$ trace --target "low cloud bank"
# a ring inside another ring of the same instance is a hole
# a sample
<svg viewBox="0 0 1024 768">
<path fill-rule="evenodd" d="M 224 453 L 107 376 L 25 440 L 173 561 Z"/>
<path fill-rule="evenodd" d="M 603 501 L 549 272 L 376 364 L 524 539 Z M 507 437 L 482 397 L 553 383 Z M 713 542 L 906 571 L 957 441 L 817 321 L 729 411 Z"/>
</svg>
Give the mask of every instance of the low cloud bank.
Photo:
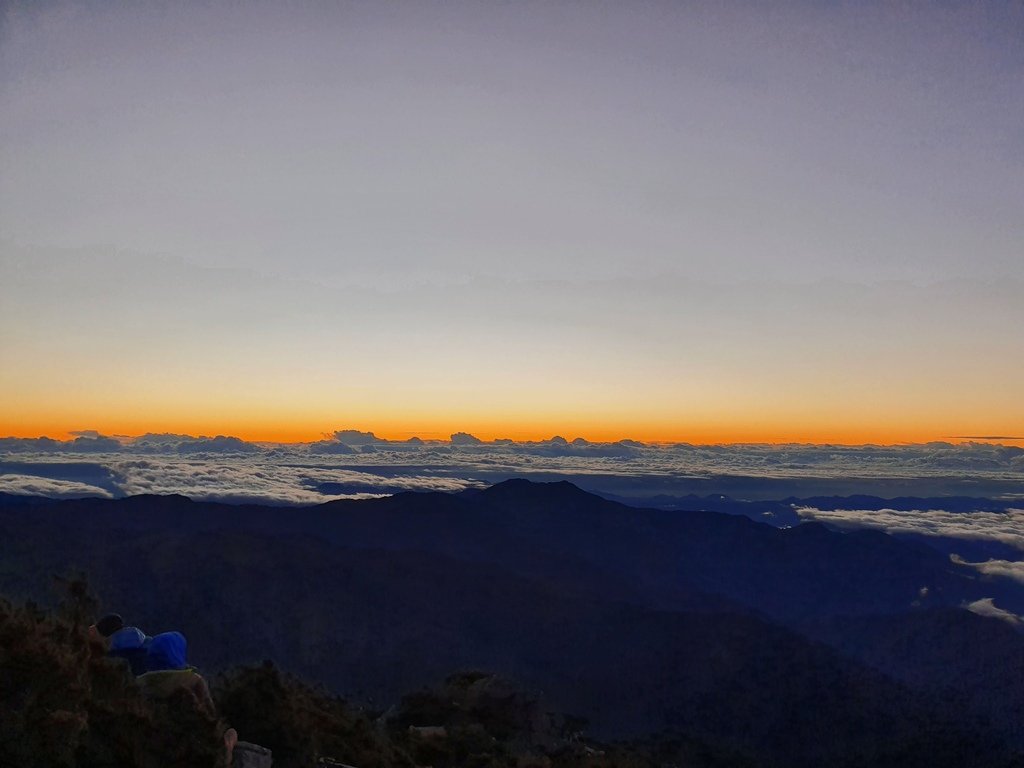
<svg viewBox="0 0 1024 768">
<path fill-rule="evenodd" d="M 939 509 L 902 511 L 891 509 L 869 510 L 852 510 L 848 509 L 824 510 L 811 507 L 799 507 L 796 511 L 801 518 L 821 521 L 840 528 L 873 528 L 897 535 L 919 535 L 963 540 L 992 541 L 1007 545 L 1024 553 L 1024 509 L 1009 509 L 1005 512 L 951 512 Z"/>
<path fill-rule="evenodd" d="M 571 440 L 558 435 L 541 441 L 483 440 L 467 432 L 456 432 L 447 440 L 424 440 L 417 437 L 401 441 L 387 440 L 367 431 L 344 429 L 334 431 L 329 438 L 315 442 L 279 444 L 249 442 L 233 436 L 196 436 L 168 433 L 151 433 L 136 437 L 107 436 L 92 430 L 79 430 L 71 440 L 56 440 L 48 437 L 30 438 L 0 437 L 0 453 L 259 453 L 283 451 L 342 455 L 370 450 L 390 452 L 426 451 L 451 448 L 470 453 L 658 460 L 664 464 L 688 464 L 720 472 L 734 471 L 791 474 L 825 472 L 917 476 L 934 471 L 1005 473 L 1024 479 L 1024 448 L 981 442 L 957 444 L 943 442 L 889 446 L 870 445 L 852 446 L 797 444 L 771 445 L 763 444 L 697 445 L 684 443 L 648 444 L 628 439 L 609 442 L 591 442 L 579 436 Z"/>
<path fill-rule="evenodd" d="M 191 460 L 154 457 L 146 460 L 123 461 L 117 464 L 117 471 L 124 478 L 121 487 L 125 495 L 148 494 L 181 494 L 197 500 L 220 501 L 232 503 L 254 502 L 293 505 L 310 505 L 341 498 L 363 498 L 388 494 L 404 490 L 434 490 L 457 491 L 467 487 L 464 482 L 452 479 L 421 477 L 387 478 L 371 473 L 278 463 L 269 463 L 258 458 L 236 457 L 232 460 Z"/>
<path fill-rule="evenodd" d="M 218 435 L 213 437 L 201 436 L 197 437 L 175 434 L 157 434 L 151 433 L 128 441 L 125 446 L 125 450 L 132 453 L 155 454 L 175 453 L 180 454 L 253 454 L 258 453 L 262 450 L 258 445 L 233 436 Z"/>
<path fill-rule="evenodd" d="M 985 575 L 995 577 L 1011 579 L 1024 585 L 1024 562 L 993 559 L 982 562 L 969 562 L 956 555 L 951 555 L 951 560 L 956 564 L 970 567 Z"/>
<path fill-rule="evenodd" d="M 579 437 L 558 435 L 539 441 L 486 440 L 458 431 L 448 439 L 386 440 L 369 431 L 339 428 L 317 441 L 305 443 L 255 443 L 231 435 L 199 436 L 155 432 L 136 437 L 103 435 L 93 430 L 80 430 L 70 439 L 0 437 L 0 476 L 35 476 L 94 486 L 114 496 L 138 493 L 181 493 L 197 499 L 254 500 L 290 504 L 310 504 L 355 493 L 387 494 L 404 489 L 441 490 L 480 486 L 517 476 L 540 480 L 569 479 L 587 489 L 631 499 L 664 496 L 723 494 L 736 499 L 757 500 L 869 494 L 890 499 L 897 496 L 996 496 L 1019 493 L 1024 508 L 1024 448 L 986 443 L 936 443 L 892 446 L 647 444 L 630 439 L 598 443 Z M 800 514 L 841 526 L 871 527 L 939 536 L 996 537 L 1017 547 L 1024 545 L 1019 519 L 1004 516 L 944 515 L 931 511 L 857 510 L 824 511 L 808 506 Z M 65 492 L 53 485 L 53 496 Z"/>
<path fill-rule="evenodd" d="M 102 488 L 79 481 L 47 478 L 32 475 L 0 474 L 0 493 L 53 498 L 85 498 L 89 497 L 106 498 L 112 498 L 114 494 Z"/>
<path fill-rule="evenodd" d="M 116 439 L 98 435 L 94 436 L 79 435 L 73 439 L 65 441 L 54 440 L 48 437 L 30 438 L 0 438 L 0 454 L 5 453 L 106 453 L 119 452 L 122 448 L 122 443 Z"/>
</svg>

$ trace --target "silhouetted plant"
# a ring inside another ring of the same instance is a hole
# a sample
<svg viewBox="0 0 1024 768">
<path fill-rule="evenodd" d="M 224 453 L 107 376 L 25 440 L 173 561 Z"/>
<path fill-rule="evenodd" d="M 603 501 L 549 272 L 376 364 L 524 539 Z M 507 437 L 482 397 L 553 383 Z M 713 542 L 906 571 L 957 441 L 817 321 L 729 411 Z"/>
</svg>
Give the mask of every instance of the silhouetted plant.
<svg viewBox="0 0 1024 768">
<path fill-rule="evenodd" d="M 214 696 L 220 711 L 245 740 L 252 741 L 272 750 L 275 768 L 297 768 L 315 765 L 318 759 L 328 757 L 362 768 L 396 768 L 412 766 L 408 756 L 393 747 L 384 734 L 380 733 L 366 715 L 350 707 L 344 700 L 279 671 L 269 660 L 261 666 L 238 668 L 218 678 L 214 688 Z"/>
</svg>

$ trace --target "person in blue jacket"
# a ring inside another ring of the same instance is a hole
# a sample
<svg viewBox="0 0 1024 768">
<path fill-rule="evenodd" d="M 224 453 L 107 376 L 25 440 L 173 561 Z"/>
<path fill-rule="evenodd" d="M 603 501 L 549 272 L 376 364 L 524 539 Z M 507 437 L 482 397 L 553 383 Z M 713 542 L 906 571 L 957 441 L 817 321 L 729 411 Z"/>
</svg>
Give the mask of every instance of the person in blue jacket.
<svg viewBox="0 0 1024 768">
<path fill-rule="evenodd" d="M 123 659 L 128 663 L 133 675 L 138 676 L 148 672 L 148 647 L 151 639 L 136 627 L 122 627 L 110 636 L 109 640 L 108 657 Z"/>
</svg>

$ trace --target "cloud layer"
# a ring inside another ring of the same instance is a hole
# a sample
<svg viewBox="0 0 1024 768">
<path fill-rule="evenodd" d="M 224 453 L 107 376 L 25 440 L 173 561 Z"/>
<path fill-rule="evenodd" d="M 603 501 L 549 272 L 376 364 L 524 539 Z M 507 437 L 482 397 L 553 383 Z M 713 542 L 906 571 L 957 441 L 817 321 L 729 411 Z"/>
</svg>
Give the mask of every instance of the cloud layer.
<svg viewBox="0 0 1024 768">
<path fill-rule="evenodd" d="M 591 490 L 628 497 L 721 493 L 738 498 L 760 499 L 865 493 L 889 498 L 899 495 L 935 496 L 952 494 L 1024 497 L 1024 448 L 983 443 L 882 446 L 783 445 L 648 445 L 635 441 L 598 442 L 558 436 L 543 441 L 483 440 L 459 431 L 448 440 L 386 440 L 371 433 L 341 428 L 326 439 L 310 443 L 252 443 L 235 437 L 148 433 L 138 437 L 114 437 L 83 430 L 66 442 L 45 438 L 0 438 L 0 477 L 8 492 L 62 495 L 75 491 L 116 496 L 144 493 L 180 493 L 194 498 L 306 505 L 344 496 L 393 493 L 402 490 L 458 490 L 521 475 L 538 479 L 568 478 Z M 838 525 L 963 538 L 991 538 L 1024 550 L 1024 516 L 993 513 L 956 514 L 939 510 L 829 510 L 802 508 L 800 515 Z"/>
</svg>

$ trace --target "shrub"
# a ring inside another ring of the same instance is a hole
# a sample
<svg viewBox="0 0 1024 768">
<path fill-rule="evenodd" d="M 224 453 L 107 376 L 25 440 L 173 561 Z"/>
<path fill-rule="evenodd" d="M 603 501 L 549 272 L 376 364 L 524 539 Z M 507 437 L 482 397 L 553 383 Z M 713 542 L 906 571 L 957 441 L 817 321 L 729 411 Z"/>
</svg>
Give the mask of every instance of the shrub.
<svg viewBox="0 0 1024 768">
<path fill-rule="evenodd" d="M 213 694 L 220 711 L 245 740 L 255 742 L 272 750 L 275 768 L 297 768 L 315 765 L 320 758 L 330 758 L 362 768 L 404 768 L 413 765 L 405 753 L 395 748 L 365 714 L 349 706 L 344 700 L 281 672 L 269 661 L 260 666 L 237 668 L 217 679 Z"/>
</svg>

